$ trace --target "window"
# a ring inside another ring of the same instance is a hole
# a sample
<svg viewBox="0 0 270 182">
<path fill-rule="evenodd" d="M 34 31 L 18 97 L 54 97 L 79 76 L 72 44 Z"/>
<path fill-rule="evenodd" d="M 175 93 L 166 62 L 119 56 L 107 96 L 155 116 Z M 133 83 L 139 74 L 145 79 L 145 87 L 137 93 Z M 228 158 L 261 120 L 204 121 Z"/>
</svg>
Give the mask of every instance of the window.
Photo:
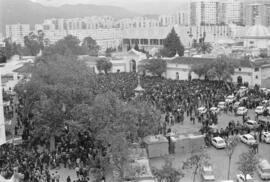
<svg viewBox="0 0 270 182">
<path fill-rule="evenodd" d="M 255 78 L 258 79 L 258 78 L 257 74 Z"/>
<path fill-rule="evenodd" d="M 259 68 L 257 67 L 253 70 L 256 72 L 260 71 L 259 70 Z"/>
<path fill-rule="evenodd" d="M 239 68 L 239 71 L 241 71 L 241 68 Z"/>
<path fill-rule="evenodd" d="M 250 41 L 250 44 L 254 44 L 254 41 Z"/>
</svg>

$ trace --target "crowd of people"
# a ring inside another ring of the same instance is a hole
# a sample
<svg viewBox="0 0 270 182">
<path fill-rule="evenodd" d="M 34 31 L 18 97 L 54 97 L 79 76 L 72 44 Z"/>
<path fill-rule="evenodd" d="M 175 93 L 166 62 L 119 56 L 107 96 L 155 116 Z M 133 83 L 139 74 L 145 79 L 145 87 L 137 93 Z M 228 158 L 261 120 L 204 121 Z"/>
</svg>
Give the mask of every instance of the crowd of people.
<svg viewBox="0 0 270 182">
<path fill-rule="evenodd" d="M 243 116 L 243 121 L 231 121 L 226 128 L 218 130 L 214 129 L 210 126 L 218 124 L 218 113 L 212 112 L 209 109 L 224 100 L 224 96 L 234 94 L 239 101 L 240 97 L 237 93 L 237 86 L 230 83 L 216 81 L 194 80 L 187 81 L 177 80 L 169 80 L 158 77 L 150 77 L 146 76 L 141 78 L 142 87 L 146 90 L 142 96 L 143 99 L 162 111 L 165 117 L 164 122 L 159 126 L 160 133 L 166 134 L 174 124 L 183 124 L 188 118 L 193 124 L 200 123 L 202 127 L 200 131 L 206 135 L 206 145 L 209 145 L 210 137 L 219 136 L 226 138 L 230 135 L 232 135 L 252 132 L 248 128 L 242 127 L 244 122 L 249 118 Z M 52 152 L 49 151 L 49 141 L 38 137 L 34 146 L 6 144 L 0 147 L 0 171 L 2 176 L 9 178 L 14 174 L 13 168 L 18 166 L 18 172 L 24 175 L 23 181 L 28 182 L 58 182 L 61 177 L 57 171 L 61 167 L 72 169 L 76 170 L 77 179 L 73 179 L 69 176 L 65 181 L 70 182 L 75 180 L 79 182 L 85 182 L 90 180 L 89 176 L 92 169 L 99 169 L 100 156 L 105 156 L 106 149 L 96 141 L 89 132 L 79 133 L 75 141 L 69 131 L 69 127 L 65 126 L 60 137 L 56 138 L 56 149 Z M 118 94 L 119 98 L 127 101 L 134 98 L 134 90 L 137 85 L 137 73 L 115 73 L 117 74 L 101 75 L 97 77 L 98 88 L 95 92 L 101 92 L 112 91 Z M 244 100 L 241 104 L 252 110 L 264 99 L 269 99 L 269 95 L 264 94 L 258 89 L 255 88 L 248 91 L 245 95 L 248 99 Z M 31 123 L 25 122 L 19 112 L 17 131 L 21 127 L 23 131 L 24 140 L 29 139 L 29 131 L 31 128 Z M 254 131 L 260 135 L 262 131 L 270 131 L 270 125 L 262 124 Z M 225 105 L 224 113 L 230 112 L 233 113 L 233 103 Z M 203 105 L 208 111 L 202 114 L 197 109 Z M 43 146 L 41 149 L 36 146 Z M 50 169 L 55 169 L 53 173 Z"/>
</svg>

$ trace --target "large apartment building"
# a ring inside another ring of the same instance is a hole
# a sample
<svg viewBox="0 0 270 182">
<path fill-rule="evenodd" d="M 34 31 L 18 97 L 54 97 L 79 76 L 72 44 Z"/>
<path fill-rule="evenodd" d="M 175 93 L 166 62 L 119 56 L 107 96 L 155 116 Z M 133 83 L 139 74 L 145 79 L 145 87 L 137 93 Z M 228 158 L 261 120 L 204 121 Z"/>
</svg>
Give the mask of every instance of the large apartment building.
<svg viewBox="0 0 270 182">
<path fill-rule="evenodd" d="M 241 0 L 228 0 L 224 2 L 224 10 L 225 14 L 224 19 L 225 17 L 225 23 L 227 24 L 234 23 L 239 24 L 243 24 L 243 1 Z"/>
<path fill-rule="evenodd" d="M 254 25 L 257 23 L 259 23 L 265 26 L 270 26 L 270 2 L 258 2 L 260 3 L 255 3 L 245 4 L 244 19 L 244 21 L 245 25 L 250 26 Z"/>
<path fill-rule="evenodd" d="M 20 45 L 24 46 L 24 36 L 28 35 L 30 32 L 30 25 L 28 24 L 13 24 L 11 25 L 6 25 L 6 33 L 5 37 L 7 37 L 11 38 L 12 42 L 16 42 L 18 44 L 22 44 Z"/>
<path fill-rule="evenodd" d="M 213 25 L 220 24 L 224 23 L 224 4 L 221 2 L 217 0 L 207 0 L 205 1 L 201 0 L 199 1 L 195 1 L 191 2 L 190 7 L 190 21 L 191 25 Z"/>
</svg>

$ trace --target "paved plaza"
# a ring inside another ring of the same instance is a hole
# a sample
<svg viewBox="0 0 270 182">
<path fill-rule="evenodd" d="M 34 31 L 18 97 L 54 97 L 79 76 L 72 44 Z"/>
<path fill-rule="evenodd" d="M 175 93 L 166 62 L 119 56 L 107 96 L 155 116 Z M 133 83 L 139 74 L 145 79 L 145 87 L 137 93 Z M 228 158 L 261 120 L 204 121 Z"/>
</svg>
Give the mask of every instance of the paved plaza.
<svg viewBox="0 0 270 182">
<path fill-rule="evenodd" d="M 206 149 L 207 153 L 211 156 L 210 162 L 213 166 L 216 179 L 216 181 L 227 180 L 228 164 L 228 157 L 225 149 L 217 149 L 212 146 Z M 234 152 L 232 157 L 231 170 L 231 179 L 236 180 L 236 174 L 239 174 L 238 169 L 237 171 L 238 166 L 236 163 L 238 162 L 240 154 L 249 150 L 249 147 L 245 144 L 239 143 Z M 231 113 L 226 114 L 222 112 L 219 115 L 218 128 L 225 128 L 231 120 L 238 121 L 242 122 L 242 117 L 238 117 Z M 173 130 L 182 132 L 183 128 L 192 131 L 192 130 L 197 132 L 200 128 L 201 124 L 197 122 L 194 126 L 189 120 L 190 119 L 185 117 L 184 126 L 178 124 L 174 126 Z M 176 169 L 181 169 L 183 163 L 191 154 L 176 154 L 170 156 L 173 160 L 173 164 Z M 270 161 L 270 144 L 259 143 L 259 152 L 258 154 L 259 158 L 264 158 Z M 154 158 L 150 160 L 150 166 L 160 168 L 164 163 L 164 158 Z M 192 171 L 185 171 L 185 177 L 180 181 L 191 182 L 192 180 Z M 254 119 L 255 115 L 254 111 L 249 110 L 248 115 L 251 119 Z M 196 176 L 196 182 L 202 181 L 200 174 Z M 255 176 L 256 181 L 261 181 L 255 172 Z"/>
</svg>

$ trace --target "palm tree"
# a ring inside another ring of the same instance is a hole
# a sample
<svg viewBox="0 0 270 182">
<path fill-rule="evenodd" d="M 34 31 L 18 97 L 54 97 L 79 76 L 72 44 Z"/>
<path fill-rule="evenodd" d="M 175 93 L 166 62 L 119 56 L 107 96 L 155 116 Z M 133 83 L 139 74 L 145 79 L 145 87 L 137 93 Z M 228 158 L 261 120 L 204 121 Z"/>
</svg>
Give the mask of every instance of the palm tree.
<svg viewBox="0 0 270 182">
<path fill-rule="evenodd" d="M 206 54 L 207 53 L 211 53 L 213 48 L 211 44 L 209 43 L 202 42 L 198 44 L 197 44 L 196 48 L 198 53 Z"/>
</svg>

